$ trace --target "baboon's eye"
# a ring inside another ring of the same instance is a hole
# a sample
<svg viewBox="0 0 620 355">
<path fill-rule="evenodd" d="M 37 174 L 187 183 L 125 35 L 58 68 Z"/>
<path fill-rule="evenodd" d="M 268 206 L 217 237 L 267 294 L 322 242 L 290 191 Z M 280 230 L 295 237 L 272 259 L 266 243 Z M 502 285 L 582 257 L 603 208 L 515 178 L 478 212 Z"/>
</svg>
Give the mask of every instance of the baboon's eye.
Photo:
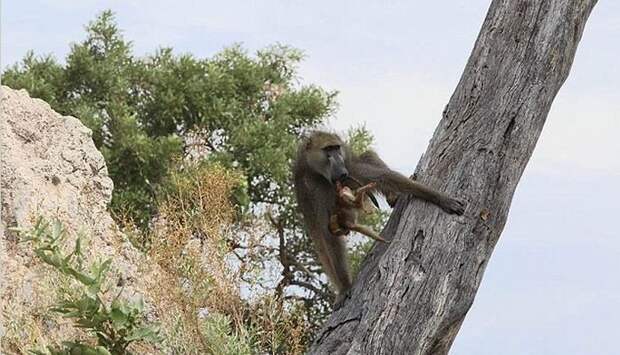
<svg viewBox="0 0 620 355">
<path fill-rule="evenodd" d="M 340 145 L 330 145 L 325 147 L 322 149 L 326 151 L 329 152 L 333 151 L 338 150 L 340 149 Z"/>
</svg>

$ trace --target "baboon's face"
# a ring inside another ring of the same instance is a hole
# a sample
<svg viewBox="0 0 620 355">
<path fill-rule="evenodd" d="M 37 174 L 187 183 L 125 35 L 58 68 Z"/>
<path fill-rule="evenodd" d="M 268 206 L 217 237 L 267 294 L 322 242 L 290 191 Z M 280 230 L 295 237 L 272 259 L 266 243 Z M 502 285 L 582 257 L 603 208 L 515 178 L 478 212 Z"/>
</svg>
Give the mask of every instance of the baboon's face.
<svg viewBox="0 0 620 355">
<path fill-rule="evenodd" d="M 338 181 L 342 181 L 348 177 L 348 171 L 345 164 L 345 154 L 340 143 L 336 144 L 329 144 L 321 147 L 317 147 L 308 153 L 308 162 L 311 168 L 321 175 L 331 183 L 334 184 Z"/>
</svg>

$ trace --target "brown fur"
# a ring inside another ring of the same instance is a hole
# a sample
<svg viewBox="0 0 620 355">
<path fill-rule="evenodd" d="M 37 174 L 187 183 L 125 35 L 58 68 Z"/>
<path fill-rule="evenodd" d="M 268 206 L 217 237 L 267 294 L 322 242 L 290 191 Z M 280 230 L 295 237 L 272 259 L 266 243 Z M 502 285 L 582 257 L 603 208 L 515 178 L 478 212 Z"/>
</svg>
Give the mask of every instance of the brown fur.
<svg viewBox="0 0 620 355">
<path fill-rule="evenodd" d="M 431 189 L 391 169 L 371 150 L 355 156 L 337 134 L 320 131 L 314 131 L 300 143 L 296 160 L 293 168 L 296 197 L 308 231 L 325 272 L 336 288 L 340 301 L 351 286 L 351 277 L 349 272 L 344 235 L 335 235 L 330 230 L 330 219 L 337 210 L 339 198 L 334 177 L 342 172 L 345 168 L 352 180 L 359 181 L 362 185 L 377 184 L 373 190 L 390 197 L 400 194 L 409 194 L 437 205 L 448 213 L 463 214 L 465 206 L 463 202 Z"/>
<path fill-rule="evenodd" d="M 337 196 L 336 208 L 330 217 L 329 230 L 335 236 L 348 235 L 351 231 L 355 231 L 378 241 L 385 242 L 387 241 L 371 228 L 364 225 L 360 225 L 357 221 L 360 214 L 367 214 L 373 211 L 373 207 L 371 204 L 367 195 L 368 191 L 376 187 L 376 183 L 370 183 L 354 190 L 350 187 L 337 182 L 336 186 Z"/>
</svg>

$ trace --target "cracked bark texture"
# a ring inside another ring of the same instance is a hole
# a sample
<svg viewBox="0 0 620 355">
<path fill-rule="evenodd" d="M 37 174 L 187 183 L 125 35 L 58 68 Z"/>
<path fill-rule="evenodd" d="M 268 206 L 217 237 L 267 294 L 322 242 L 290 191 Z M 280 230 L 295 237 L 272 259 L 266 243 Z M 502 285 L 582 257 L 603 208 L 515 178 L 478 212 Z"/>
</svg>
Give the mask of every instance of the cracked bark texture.
<svg viewBox="0 0 620 355">
<path fill-rule="evenodd" d="M 448 215 L 435 206 L 415 199 L 400 198 L 382 236 L 393 241 L 389 245 L 377 244 L 367 257 L 347 300 L 331 317 L 316 336 L 309 354 L 443 354 L 447 353 L 473 301 L 487 263 L 505 224 L 514 191 L 539 137 L 554 97 L 568 75 L 584 25 L 597 0 L 494 0 L 491 5 L 461 79 L 445 110 L 428 148 L 416 170 L 417 179 L 431 187 L 466 200 L 468 205 L 464 216 Z"/>
</svg>

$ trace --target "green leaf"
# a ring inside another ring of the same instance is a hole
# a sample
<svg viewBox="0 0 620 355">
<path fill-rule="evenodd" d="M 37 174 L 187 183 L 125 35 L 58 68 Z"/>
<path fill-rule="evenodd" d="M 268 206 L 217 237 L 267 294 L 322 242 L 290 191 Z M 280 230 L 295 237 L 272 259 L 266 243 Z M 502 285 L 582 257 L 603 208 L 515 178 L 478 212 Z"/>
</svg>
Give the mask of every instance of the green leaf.
<svg viewBox="0 0 620 355">
<path fill-rule="evenodd" d="M 125 329 L 127 327 L 129 318 L 127 314 L 126 314 L 121 310 L 117 308 L 113 308 L 110 313 L 110 318 L 112 322 L 112 324 L 115 330 Z"/>
<path fill-rule="evenodd" d="M 150 342 L 157 343 L 161 341 L 159 334 L 159 328 L 156 326 L 150 325 L 152 326 L 145 326 L 134 329 L 125 339 L 129 341 L 145 340 Z"/>
</svg>

